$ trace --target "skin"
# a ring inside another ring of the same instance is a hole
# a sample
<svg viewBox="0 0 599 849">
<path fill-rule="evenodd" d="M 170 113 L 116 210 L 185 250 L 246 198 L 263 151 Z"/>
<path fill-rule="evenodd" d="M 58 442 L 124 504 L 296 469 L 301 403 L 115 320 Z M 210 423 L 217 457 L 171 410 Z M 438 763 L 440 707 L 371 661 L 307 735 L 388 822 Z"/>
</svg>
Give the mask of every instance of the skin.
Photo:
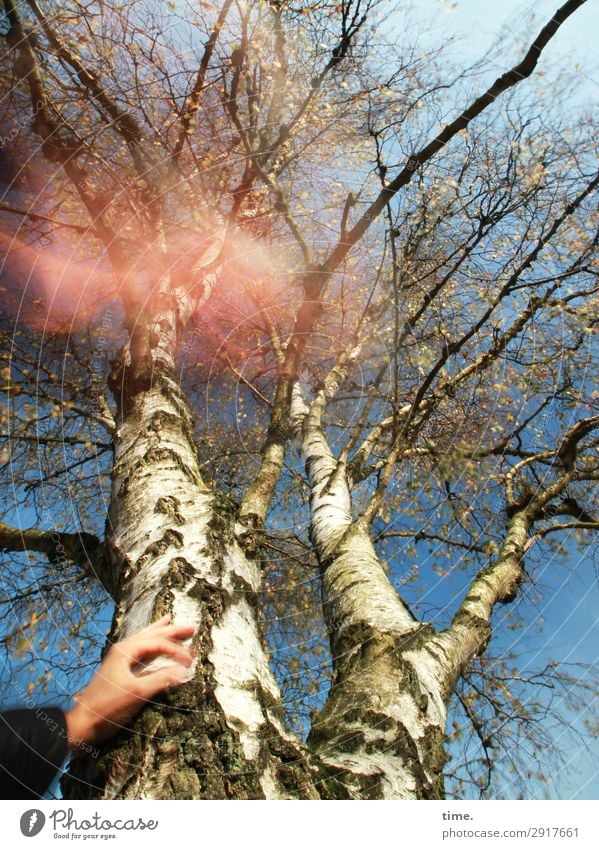
<svg viewBox="0 0 599 849">
<path fill-rule="evenodd" d="M 86 688 L 75 697 L 76 704 L 66 715 L 67 732 L 70 746 L 74 754 L 81 753 L 82 748 L 102 742 L 117 733 L 122 727 L 127 725 L 144 704 L 169 687 L 180 685 L 188 680 L 193 655 L 181 642 L 192 637 L 195 631 L 194 626 L 172 624 L 169 615 L 162 618 L 131 637 L 113 645 L 107 653 L 100 667 Z M 145 666 L 161 656 L 172 659 L 173 663 L 159 668 L 154 671 L 145 671 Z"/>
</svg>

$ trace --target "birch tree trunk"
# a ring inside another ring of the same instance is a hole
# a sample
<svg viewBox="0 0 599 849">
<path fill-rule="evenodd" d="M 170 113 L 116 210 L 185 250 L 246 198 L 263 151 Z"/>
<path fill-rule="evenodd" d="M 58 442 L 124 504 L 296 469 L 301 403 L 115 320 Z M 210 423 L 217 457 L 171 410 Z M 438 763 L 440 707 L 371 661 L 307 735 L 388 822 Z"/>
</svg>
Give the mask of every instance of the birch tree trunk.
<svg viewBox="0 0 599 849">
<path fill-rule="evenodd" d="M 415 621 L 387 578 L 370 537 L 368 525 L 363 517 L 352 521 L 350 488 L 344 462 L 334 460 L 321 426 L 321 417 L 327 398 L 334 394 L 345 376 L 345 367 L 335 369 L 303 418 L 297 410 L 294 418 L 302 432 L 301 449 L 311 487 L 311 536 L 320 564 L 323 606 L 333 660 L 333 678 L 328 699 L 312 727 L 308 742 L 311 748 L 346 787 L 351 799 L 438 799 L 444 797 L 443 778 L 447 693 L 442 659 L 434 652 L 432 627 Z M 346 365 L 360 352 L 356 348 L 349 356 Z"/>
<path fill-rule="evenodd" d="M 279 692 L 259 637 L 254 607 L 261 576 L 257 563 L 247 556 L 238 540 L 235 505 L 211 491 L 201 479 L 194 440 L 192 416 L 177 379 L 171 352 L 175 350 L 178 321 L 176 307 L 166 299 L 161 310 L 138 328 L 111 378 L 118 405 L 113 482 L 107 533 L 110 560 L 119 589 L 109 643 L 128 636 L 168 612 L 177 620 L 198 627 L 192 644 L 196 655 L 191 680 L 142 712 L 131 728 L 103 747 L 99 759 L 88 758 L 76 764 L 65 781 L 65 795 L 71 798 L 215 798 L 317 798 L 316 781 L 301 743 L 285 730 Z"/>
</svg>

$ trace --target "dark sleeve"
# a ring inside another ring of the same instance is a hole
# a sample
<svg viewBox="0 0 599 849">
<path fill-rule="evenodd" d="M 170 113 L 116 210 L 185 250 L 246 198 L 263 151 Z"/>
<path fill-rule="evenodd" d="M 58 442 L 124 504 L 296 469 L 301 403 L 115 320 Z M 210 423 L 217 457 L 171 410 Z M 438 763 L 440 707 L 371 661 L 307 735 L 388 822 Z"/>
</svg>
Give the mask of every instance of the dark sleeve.
<svg viewBox="0 0 599 849">
<path fill-rule="evenodd" d="M 0 713 L 0 798 L 9 799 L 35 799 L 40 798 L 52 782 L 57 772 L 63 764 L 68 753 L 68 743 L 65 718 L 62 710 L 55 707 L 45 707 L 28 710 L 19 709 Z"/>
</svg>

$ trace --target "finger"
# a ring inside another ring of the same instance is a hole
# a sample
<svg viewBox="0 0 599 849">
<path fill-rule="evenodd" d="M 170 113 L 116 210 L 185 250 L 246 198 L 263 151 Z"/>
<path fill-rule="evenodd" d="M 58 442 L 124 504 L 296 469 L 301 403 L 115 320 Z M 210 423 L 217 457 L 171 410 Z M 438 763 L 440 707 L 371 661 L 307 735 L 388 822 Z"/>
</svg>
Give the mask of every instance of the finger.
<svg viewBox="0 0 599 849">
<path fill-rule="evenodd" d="M 169 639 L 184 640 L 189 638 L 194 635 L 197 630 L 195 625 L 173 623 L 160 629 L 161 635 Z"/>
<path fill-rule="evenodd" d="M 158 620 L 146 626 L 133 634 L 114 644 L 114 645 L 127 646 L 139 638 L 143 639 L 148 636 L 153 635 L 168 626 L 171 620 L 170 614 L 166 614 Z"/>
<path fill-rule="evenodd" d="M 172 617 L 167 613 L 165 616 L 133 635 L 131 639 L 151 634 L 160 634 L 160 636 L 182 640 L 187 639 L 195 633 L 196 629 L 196 625 L 177 623 L 172 623 Z"/>
<path fill-rule="evenodd" d="M 190 670 L 185 666 L 177 665 L 173 665 L 156 671 L 141 678 L 139 686 L 140 690 L 140 696 L 145 699 L 150 699 L 169 687 L 183 684 L 190 680 Z"/>
<path fill-rule="evenodd" d="M 167 625 L 171 622 L 171 614 L 165 614 L 164 616 L 152 623 L 140 632 L 138 633 L 143 633 L 143 631 L 155 630 L 163 627 Z"/>
<path fill-rule="evenodd" d="M 143 661 L 147 662 L 162 655 L 171 657 L 187 667 L 193 662 L 193 656 L 190 651 L 176 642 L 158 638 L 146 638 L 146 639 L 132 646 L 129 657 L 132 662 L 139 662 Z"/>
</svg>

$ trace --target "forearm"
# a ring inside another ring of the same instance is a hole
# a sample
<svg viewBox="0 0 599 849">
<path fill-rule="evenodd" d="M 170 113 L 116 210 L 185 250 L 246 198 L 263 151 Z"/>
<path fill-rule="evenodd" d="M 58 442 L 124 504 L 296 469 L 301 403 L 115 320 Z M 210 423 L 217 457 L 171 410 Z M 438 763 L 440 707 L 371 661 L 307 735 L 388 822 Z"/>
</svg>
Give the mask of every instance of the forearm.
<svg viewBox="0 0 599 849">
<path fill-rule="evenodd" d="M 68 746 L 73 757 L 78 757 L 91 752 L 93 745 L 117 732 L 122 727 L 116 724 L 105 731 L 107 720 L 88 707 L 83 703 L 76 701 L 75 705 L 65 714 L 65 720 Z"/>
</svg>

